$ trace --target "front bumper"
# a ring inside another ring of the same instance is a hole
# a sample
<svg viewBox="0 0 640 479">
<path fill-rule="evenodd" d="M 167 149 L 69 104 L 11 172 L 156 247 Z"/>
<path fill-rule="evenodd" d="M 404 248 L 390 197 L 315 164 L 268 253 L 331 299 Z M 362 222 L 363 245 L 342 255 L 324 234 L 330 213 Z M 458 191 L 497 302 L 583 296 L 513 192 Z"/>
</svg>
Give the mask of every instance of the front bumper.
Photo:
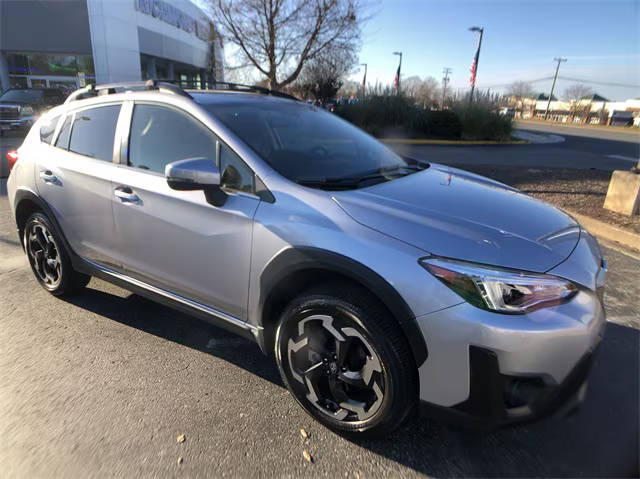
<svg viewBox="0 0 640 479">
<path fill-rule="evenodd" d="M 543 377 L 529 376 L 508 376 L 500 373 L 496 355 L 492 351 L 472 346 L 469 351 L 471 375 L 470 394 L 467 400 L 450 408 L 441 407 L 424 401 L 420 402 L 420 414 L 449 423 L 478 428 L 490 429 L 511 424 L 535 420 L 550 416 L 561 417 L 570 413 L 580 405 L 586 396 L 588 377 L 593 359 L 593 351 L 584 355 L 561 384 L 545 384 Z"/>
<path fill-rule="evenodd" d="M 537 418 L 570 408 L 583 398 L 592 355 L 601 339 L 606 321 L 604 310 L 596 293 L 582 288 L 572 300 L 564 304 L 523 315 L 507 315 L 488 312 L 465 303 L 417 318 L 426 341 L 429 357 L 419 369 L 421 408 L 423 412 L 453 422 L 482 427 L 493 427 Z"/>
</svg>

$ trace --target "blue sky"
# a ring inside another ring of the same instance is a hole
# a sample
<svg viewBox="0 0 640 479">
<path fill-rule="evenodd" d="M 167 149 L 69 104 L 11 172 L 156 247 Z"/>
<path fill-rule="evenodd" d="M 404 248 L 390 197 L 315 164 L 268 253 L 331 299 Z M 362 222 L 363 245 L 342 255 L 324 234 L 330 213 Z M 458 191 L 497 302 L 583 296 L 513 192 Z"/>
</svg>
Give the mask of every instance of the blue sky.
<svg viewBox="0 0 640 479">
<path fill-rule="evenodd" d="M 569 60 L 560 66 L 560 76 L 599 82 L 636 85 L 632 88 L 586 83 L 595 91 L 612 100 L 640 97 L 640 0 L 536 0 L 381 0 L 373 6 L 375 15 L 364 27 L 360 61 L 368 63 L 368 83 L 392 83 L 399 57 L 391 55 L 395 49 L 403 52 L 402 76 L 432 76 L 440 80 L 444 66 L 453 68 L 450 87 L 468 89 L 469 69 L 477 45 L 477 34 L 468 31 L 468 26 L 479 25 L 485 28 L 476 87 L 499 91 L 504 85 L 516 80 L 529 81 L 552 76 L 555 68 L 554 57 L 561 56 Z M 551 79 L 532 84 L 537 91 L 550 91 Z M 560 94 L 575 81 L 559 80 L 555 91 Z M 351 77 L 360 82 L 363 73 L 358 71 Z"/>
</svg>

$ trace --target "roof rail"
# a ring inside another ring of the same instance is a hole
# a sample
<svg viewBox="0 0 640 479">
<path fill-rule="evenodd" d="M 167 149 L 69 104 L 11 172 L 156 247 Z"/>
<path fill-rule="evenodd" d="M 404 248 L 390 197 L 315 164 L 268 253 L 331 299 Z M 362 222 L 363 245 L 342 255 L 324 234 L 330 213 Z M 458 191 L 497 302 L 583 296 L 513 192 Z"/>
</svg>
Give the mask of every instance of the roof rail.
<svg viewBox="0 0 640 479">
<path fill-rule="evenodd" d="M 167 82 L 163 82 L 151 79 L 146 81 L 130 82 L 123 82 L 97 85 L 91 84 L 83 88 L 78 89 L 70 94 L 64 102 L 69 103 L 73 101 L 90 97 L 118 93 L 128 91 L 151 90 L 157 90 L 161 92 L 169 93 L 191 98 L 191 95 L 178 86 Z"/>
<path fill-rule="evenodd" d="M 176 83 L 183 84 L 188 83 L 195 94 L 199 90 L 204 91 L 226 90 L 252 92 L 299 101 L 299 99 L 286 93 L 259 86 L 219 81 L 214 80 L 212 81 L 195 81 L 187 82 L 179 80 L 163 80 L 163 82 L 170 83 Z"/>
</svg>

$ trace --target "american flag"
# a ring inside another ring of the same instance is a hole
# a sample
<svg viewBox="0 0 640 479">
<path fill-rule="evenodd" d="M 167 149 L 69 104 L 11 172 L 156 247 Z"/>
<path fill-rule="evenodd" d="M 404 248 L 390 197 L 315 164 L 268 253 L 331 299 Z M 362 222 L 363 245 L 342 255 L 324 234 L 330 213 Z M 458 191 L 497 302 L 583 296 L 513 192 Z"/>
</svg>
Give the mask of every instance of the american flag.
<svg viewBox="0 0 640 479">
<path fill-rule="evenodd" d="M 470 68 L 471 75 L 469 80 L 470 86 L 475 86 L 476 79 L 477 67 L 479 56 L 480 51 L 480 47 L 479 45 L 477 50 Z"/>
<path fill-rule="evenodd" d="M 399 86 L 400 67 L 400 65 L 399 65 L 395 76 L 394 79 L 393 86 L 396 91 L 398 90 Z"/>
</svg>

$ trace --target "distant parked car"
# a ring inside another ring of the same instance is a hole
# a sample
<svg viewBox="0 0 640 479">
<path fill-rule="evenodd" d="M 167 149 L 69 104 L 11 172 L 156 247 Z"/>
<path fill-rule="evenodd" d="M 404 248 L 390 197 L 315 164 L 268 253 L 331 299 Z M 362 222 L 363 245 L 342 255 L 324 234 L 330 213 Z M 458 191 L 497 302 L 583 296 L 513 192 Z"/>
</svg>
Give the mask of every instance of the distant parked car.
<svg viewBox="0 0 640 479">
<path fill-rule="evenodd" d="M 505 116 L 513 118 L 514 116 L 515 118 L 515 109 L 513 108 L 502 108 L 498 111 L 501 116 Z"/>
<path fill-rule="evenodd" d="M 32 89 L 9 89 L 0 96 L 0 136 L 5 130 L 20 129 L 26 129 L 30 128 L 37 118 L 48 109 L 52 107 L 63 103 L 66 97 L 62 90 L 51 88 L 34 88 Z"/>
</svg>

